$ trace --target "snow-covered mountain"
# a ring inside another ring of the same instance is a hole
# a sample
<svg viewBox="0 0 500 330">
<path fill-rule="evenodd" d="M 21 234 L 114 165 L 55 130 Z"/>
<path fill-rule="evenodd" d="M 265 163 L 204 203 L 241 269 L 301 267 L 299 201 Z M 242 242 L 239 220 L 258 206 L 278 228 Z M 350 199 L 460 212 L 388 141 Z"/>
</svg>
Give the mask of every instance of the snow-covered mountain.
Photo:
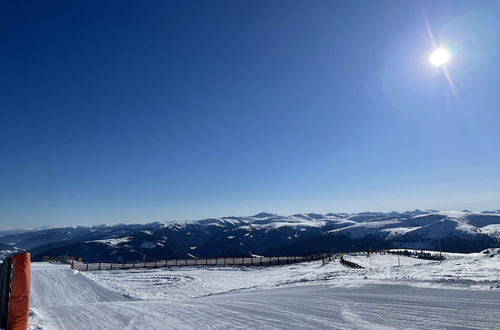
<svg viewBox="0 0 500 330">
<path fill-rule="evenodd" d="M 4 235 L 0 240 L 0 247 L 6 254 L 21 250 L 29 250 L 38 260 L 45 256 L 74 256 L 93 261 L 102 260 L 118 261 L 125 260 L 141 260 L 145 255 L 147 259 L 166 258 L 189 258 L 193 257 L 267 255 L 293 255 L 329 251 L 345 251 L 401 247 L 424 249 L 438 249 L 440 244 L 443 251 L 456 252 L 473 252 L 500 245 L 500 212 L 494 211 L 475 213 L 468 211 L 457 211 L 441 212 L 434 210 L 400 212 L 331 213 L 325 214 L 307 213 L 285 216 L 268 213 L 261 213 L 247 217 L 232 217 L 214 218 L 185 222 L 154 223 L 137 225 L 94 226 L 40 229 Z"/>
</svg>

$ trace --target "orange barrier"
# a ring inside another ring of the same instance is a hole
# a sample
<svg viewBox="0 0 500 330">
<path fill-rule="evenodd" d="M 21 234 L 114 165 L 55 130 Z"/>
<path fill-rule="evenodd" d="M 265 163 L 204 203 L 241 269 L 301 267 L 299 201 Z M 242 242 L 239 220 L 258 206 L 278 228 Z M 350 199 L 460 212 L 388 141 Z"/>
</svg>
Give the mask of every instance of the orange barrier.
<svg viewBox="0 0 500 330">
<path fill-rule="evenodd" d="M 8 330 L 25 330 L 28 328 L 29 314 L 30 290 L 31 260 L 30 253 L 22 253 L 24 254 L 19 254 L 12 257 L 13 263 L 13 269 L 11 287 L 10 304 L 8 322 Z"/>
</svg>

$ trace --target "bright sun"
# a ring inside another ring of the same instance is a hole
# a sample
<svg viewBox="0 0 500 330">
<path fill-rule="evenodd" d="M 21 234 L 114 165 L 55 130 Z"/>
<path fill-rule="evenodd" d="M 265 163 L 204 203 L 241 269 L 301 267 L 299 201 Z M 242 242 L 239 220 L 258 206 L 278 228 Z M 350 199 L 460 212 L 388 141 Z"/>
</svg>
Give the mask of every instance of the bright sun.
<svg viewBox="0 0 500 330">
<path fill-rule="evenodd" d="M 436 66 L 440 66 L 445 64 L 448 63 L 451 58 L 451 53 L 447 49 L 441 47 L 437 49 L 429 56 L 429 60 L 432 65 Z"/>
</svg>

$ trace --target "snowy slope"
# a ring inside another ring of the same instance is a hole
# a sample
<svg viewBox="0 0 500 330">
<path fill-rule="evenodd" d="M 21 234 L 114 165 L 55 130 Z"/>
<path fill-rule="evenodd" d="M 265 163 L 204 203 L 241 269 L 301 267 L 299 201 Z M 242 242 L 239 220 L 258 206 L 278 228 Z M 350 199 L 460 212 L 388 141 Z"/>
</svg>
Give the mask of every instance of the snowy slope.
<svg viewBox="0 0 500 330">
<path fill-rule="evenodd" d="M 500 223 L 500 215 L 482 214 L 467 212 L 448 211 L 450 212 L 437 212 L 429 214 L 422 214 L 406 217 L 401 216 L 370 220 L 346 227 L 329 231 L 329 235 L 344 235 L 354 240 L 359 240 L 376 237 L 380 240 L 391 241 L 398 240 L 403 247 L 420 248 L 435 248 L 439 239 L 449 244 L 443 244 L 448 251 L 480 250 L 479 246 L 486 247 L 499 245 L 497 227 Z M 479 247 L 474 248 L 475 244 Z"/>
<path fill-rule="evenodd" d="M 359 270 L 349 269 L 334 261 L 322 266 L 321 262 L 314 262 L 274 267 L 254 268 L 190 268 L 74 273 L 63 266 L 34 263 L 33 268 L 33 314 L 30 320 L 32 329 L 203 329 L 207 328 L 228 329 L 240 328 L 315 329 L 339 328 L 348 329 L 428 328 L 431 320 L 433 328 L 454 327 L 483 328 L 495 328 L 500 317 L 500 280 L 499 275 L 500 251 L 496 249 L 474 254 L 445 254 L 449 259 L 439 262 L 400 257 L 401 266 L 397 266 L 397 255 L 371 256 L 345 256 L 368 268 Z"/>
<path fill-rule="evenodd" d="M 229 217 L 204 219 L 196 221 L 107 226 L 55 228 L 16 233 L 0 237 L 0 255 L 3 248 L 5 254 L 25 249 L 29 250 L 38 262 L 45 256 L 70 256 L 81 257 L 87 261 L 127 261 L 142 260 L 145 254 L 148 259 L 207 257 L 240 257 L 253 255 L 302 255 L 306 249 L 311 253 L 331 251 L 336 252 L 359 250 L 394 248 L 399 241 L 400 246 L 410 248 L 437 249 L 439 240 L 443 249 L 452 252 L 477 252 L 489 247 L 500 245 L 500 214 L 463 211 L 440 212 L 433 210 L 400 212 L 330 213 L 326 214 L 306 213 L 285 216 L 268 213 L 261 213 L 247 217 Z"/>
<path fill-rule="evenodd" d="M 50 329 L 210 329 L 396 329 L 404 328 L 427 329 L 431 323 L 433 329 L 452 328 L 464 328 L 491 329 L 495 328 L 500 317 L 500 294 L 496 292 L 484 292 L 471 298 L 470 293 L 456 290 L 414 289 L 396 286 L 372 286 L 360 288 L 327 288 L 311 286 L 228 294 L 174 302 L 150 301 L 117 302 L 72 306 L 43 310 L 35 327 Z"/>
<path fill-rule="evenodd" d="M 32 288 L 30 307 L 45 307 L 92 303 L 110 301 L 129 300 L 117 292 L 106 289 L 77 271 L 70 270 L 68 265 L 63 265 L 43 263 L 32 263 Z"/>
</svg>

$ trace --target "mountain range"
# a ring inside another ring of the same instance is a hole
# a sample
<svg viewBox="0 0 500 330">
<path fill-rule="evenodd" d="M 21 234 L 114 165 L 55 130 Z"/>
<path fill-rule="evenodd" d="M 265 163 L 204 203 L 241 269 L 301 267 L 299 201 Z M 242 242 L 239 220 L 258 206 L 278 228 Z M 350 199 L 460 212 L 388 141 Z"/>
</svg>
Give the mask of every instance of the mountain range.
<svg viewBox="0 0 500 330">
<path fill-rule="evenodd" d="M 253 216 L 212 218 L 195 221 L 139 224 L 126 224 L 46 228 L 0 232 L 0 257 L 23 251 L 31 252 L 35 261 L 47 256 L 73 256 L 82 258 L 86 261 L 111 261 L 115 262 L 148 259 L 215 257 L 236 257 L 256 255 L 299 255 L 321 252 L 335 252 L 391 248 L 395 247 L 436 250 L 440 249 L 450 252 L 476 252 L 487 248 L 500 246 L 500 210 L 476 213 L 465 210 L 441 212 L 434 210 L 403 212 L 330 213 L 326 214 L 307 213 L 285 216 L 269 213 L 260 213 Z"/>
</svg>

